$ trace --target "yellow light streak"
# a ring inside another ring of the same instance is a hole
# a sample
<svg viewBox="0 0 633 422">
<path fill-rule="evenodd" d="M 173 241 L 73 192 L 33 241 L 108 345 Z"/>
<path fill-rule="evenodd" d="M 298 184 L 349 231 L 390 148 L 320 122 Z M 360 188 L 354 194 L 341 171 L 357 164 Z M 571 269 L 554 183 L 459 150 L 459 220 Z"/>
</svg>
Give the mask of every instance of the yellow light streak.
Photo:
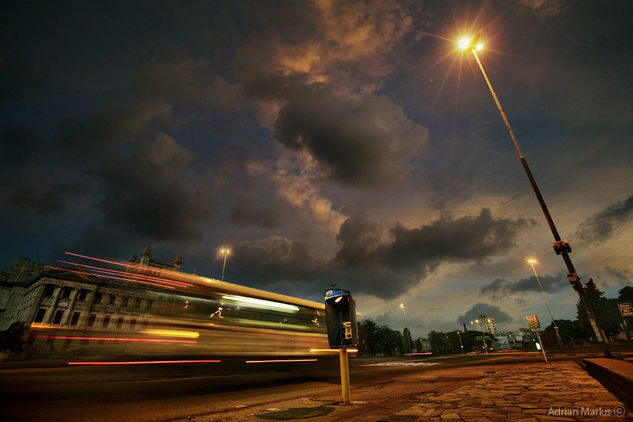
<svg viewBox="0 0 633 422">
<path fill-rule="evenodd" d="M 316 349 L 314 348 L 309 350 L 312 353 L 330 353 L 337 354 L 339 353 L 339 349 Z M 349 353 L 358 353 L 358 349 L 354 348 L 348 348 L 347 351 Z"/>
<path fill-rule="evenodd" d="M 141 333 L 162 336 L 170 337 L 193 338 L 199 338 L 199 332 L 185 331 L 168 330 L 154 329 L 150 329 L 148 330 L 142 330 Z"/>
<path fill-rule="evenodd" d="M 239 303 L 245 306 L 264 309 L 275 308 L 288 311 L 296 312 L 300 311 L 298 306 L 277 302 L 253 298 L 249 297 L 228 295 L 225 295 L 221 297 L 224 299 L 234 301 Z"/>
</svg>

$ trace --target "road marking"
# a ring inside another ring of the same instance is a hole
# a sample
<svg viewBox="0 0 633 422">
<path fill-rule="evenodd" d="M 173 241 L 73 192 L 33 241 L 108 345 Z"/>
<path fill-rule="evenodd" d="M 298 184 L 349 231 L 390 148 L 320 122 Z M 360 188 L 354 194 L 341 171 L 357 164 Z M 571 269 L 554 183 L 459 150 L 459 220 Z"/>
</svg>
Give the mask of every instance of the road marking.
<svg viewBox="0 0 633 422">
<path fill-rule="evenodd" d="M 389 367 L 410 366 L 428 366 L 437 365 L 440 363 L 436 362 L 384 362 L 380 363 L 369 364 L 361 365 L 358 366 L 385 366 Z"/>
</svg>

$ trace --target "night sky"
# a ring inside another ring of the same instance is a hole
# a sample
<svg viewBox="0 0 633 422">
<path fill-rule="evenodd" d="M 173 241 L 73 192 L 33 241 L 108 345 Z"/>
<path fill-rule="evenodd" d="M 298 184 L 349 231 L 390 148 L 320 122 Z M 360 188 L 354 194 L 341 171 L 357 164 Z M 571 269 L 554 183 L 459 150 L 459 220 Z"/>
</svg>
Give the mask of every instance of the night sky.
<svg viewBox="0 0 633 422">
<path fill-rule="evenodd" d="M 571 256 L 582 281 L 591 278 L 612 298 L 633 276 L 633 2 L 548 0 L 490 1 L 286 1 L 6 2 L 1 6 L 0 105 L 0 181 L 1 267 L 11 266 L 21 256 L 52 265 L 67 251 L 123 260 L 151 245 L 154 257 L 167 262 L 182 254 L 185 271 L 220 278 L 219 246 L 232 247 L 225 274 L 228 281 L 319 301 L 330 283 L 353 291 L 362 315 L 400 330 L 405 322 L 399 304 L 405 302 L 407 324 L 415 336 L 434 330 L 454 330 L 484 311 L 504 330 L 525 326 L 525 315 L 536 313 L 546 325 L 549 317 L 526 259 L 533 256 L 556 318 L 575 318 L 577 295 L 566 280 L 566 267 L 551 247 L 551 234 L 473 56 L 457 52 L 454 41 L 464 32 L 480 32 L 487 49 L 479 53 L 563 238 L 568 238 L 574 251 Z"/>
</svg>

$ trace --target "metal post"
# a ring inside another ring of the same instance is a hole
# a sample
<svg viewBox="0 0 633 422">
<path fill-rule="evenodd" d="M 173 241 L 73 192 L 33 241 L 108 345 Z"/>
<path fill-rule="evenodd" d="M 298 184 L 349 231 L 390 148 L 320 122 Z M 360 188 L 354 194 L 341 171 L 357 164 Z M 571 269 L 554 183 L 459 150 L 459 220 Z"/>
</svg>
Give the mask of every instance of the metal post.
<svg viewBox="0 0 633 422">
<path fill-rule="evenodd" d="M 339 349 L 340 366 L 341 384 L 342 399 L 342 403 L 346 404 L 349 403 L 350 397 L 350 389 L 349 374 L 348 357 L 347 350 L 344 346 Z"/>
<path fill-rule="evenodd" d="M 227 255 L 226 251 L 225 253 L 224 251 L 223 256 L 224 256 L 223 261 L 222 271 L 221 278 L 222 282 L 224 280 L 225 270 Z"/>
<path fill-rule="evenodd" d="M 532 258 L 529 262 L 532 268 L 541 292 L 548 310 L 554 329 L 559 346 L 562 350 L 563 346 L 562 340 L 560 336 L 559 330 L 554 318 L 550 307 L 545 294 L 537 272 L 536 272 L 533 259 Z"/>
<path fill-rule="evenodd" d="M 540 346 L 545 362 L 548 362 L 545 350 L 541 341 L 540 335 L 539 334 L 538 329 L 534 328 Z"/>
<path fill-rule="evenodd" d="M 491 84 L 475 49 L 473 47 L 472 52 L 480 69 L 507 130 L 510 137 L 516 150 L 522 165 L 527 176 L 551 231 L 556 242 L 560 242 L 562 240 L 557 230 L 543 198 L 514 134 L 511 128 L 508 120 L 502 108 L 499 100 Z M 601 334 L 590 305 L 585 299 L 584 291 L 567 251 L 562 250 L 560 253 L 568 269 L 568 278 L 573 287 L 579 295 L 581 304 L 594 331 L 596 337 L 599 342 L 603 342 L 605 357 L 611 357 L 609 349 Z"/>
</svg>

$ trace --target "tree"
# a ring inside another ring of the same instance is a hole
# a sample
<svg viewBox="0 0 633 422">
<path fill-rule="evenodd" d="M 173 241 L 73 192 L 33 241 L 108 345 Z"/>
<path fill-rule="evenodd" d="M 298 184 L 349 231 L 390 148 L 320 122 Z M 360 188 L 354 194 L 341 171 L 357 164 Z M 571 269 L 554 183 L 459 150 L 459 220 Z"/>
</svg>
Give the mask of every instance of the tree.
<svg viewBox="0 0 633 422">
<path fill-rule="evenodd" d="M 402 334 L 402 339 L 403 353 L 411 353 L 413 346 L 413 341 L 409 329 L 405 327 Z"/>
<path fill-rule="evenodd" d="M 376 346 L 377 338 L 378 326 L 375 322 L 370 319 L 362 320 L 358 326 L 359 330 L 359 354 L 362 356 L 375 356 L 376 352 Z"/>
<path fill-rule="evenodd" d="M 446 353 L 450 351 L 450 344 L 445 333 L 437 331 L 432 331 L 428 334 L 428 338 L 433 354 L 442 354 Z"/>
<path fill-rule="evenodd" d="M 556 320 L 560 335 L 564 345 L 576 344 L 572 342 L 577 341 L 584 337 L 583 332 L 580 326 L 579 321 L 575 320 L 574 321 L 568 320 Z M 547 348 L 554 348 L 558 347 L 558 343 L 553 324 L 551 324 L 545 329 L 541 335 L 541 340 Z"/>
<path fill-rule="evenodd" d="M 585 294 L 585 299 L 592 309 L 595 315 L 596 321 L 602 330 L 609 336 L 613 336 L 619 332 L 621 319 L 617 306 L 617 299 L 604 298 L 604 292 L 598 289 L 592 278 L 583 287 Z M 594 333 L 586 314 L 579 300 L 577 304 L 577 315 L 581 330 L 584 337 L 592 337 Z"/>
</svg>

